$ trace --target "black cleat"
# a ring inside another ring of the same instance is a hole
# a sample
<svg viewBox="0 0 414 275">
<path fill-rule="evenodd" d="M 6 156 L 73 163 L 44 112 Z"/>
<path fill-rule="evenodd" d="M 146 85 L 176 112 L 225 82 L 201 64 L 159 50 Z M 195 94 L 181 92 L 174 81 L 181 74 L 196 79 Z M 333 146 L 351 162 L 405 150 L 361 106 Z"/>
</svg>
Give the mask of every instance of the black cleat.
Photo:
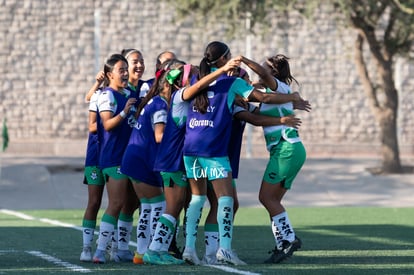
<svg viewBox="0 0 414 275">
<path fill-rule="evenodd" d="M 177 245 L 175 236 L 174 236 L 170 244 L 169 251 L 168 249 L 169 254 L 176 258 L 177 259 L 182 259 L 182 252 Z"/>
<path fill-rule="evenodd" d="M 272 253 L 272 254 L 268 259 L 263 262 L 266 263 L 279 263 L 292 256 L 294 252 L 300 249 L 302 245 L 302 241 L 297 237 L 294 238 L 296 239 L 292 242 L 287 241 L 283 241 L 282 249 L 280 251 L 276 248 L 268 253 Z"/>
</svg>

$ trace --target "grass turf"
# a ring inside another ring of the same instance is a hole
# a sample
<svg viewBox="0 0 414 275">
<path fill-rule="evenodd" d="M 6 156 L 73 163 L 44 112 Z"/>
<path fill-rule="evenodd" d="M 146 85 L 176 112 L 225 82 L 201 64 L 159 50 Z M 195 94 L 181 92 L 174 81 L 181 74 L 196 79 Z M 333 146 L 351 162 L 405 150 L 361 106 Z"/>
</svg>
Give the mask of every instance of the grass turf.
<svg viewBox="0 0 414 275">
<path fill-rule="evenodd" d="M 137 266 L 129 263 L 119 264 L 110 262 L 104 265 L 97 265 L 90 263 L 80 263 L 79 258 L 81 247 L 81 231 L 68 226 L 81 224 L 83 210 L 32 210 L 19 212 L 29 216 L 18 216 L 14 213 L 0 211 L 0 274 L 54 274 L 58 273 L 73 274 L 85 273 L 114 274 L 200 274 L 213 272 L 217 274 L 374 274 L 414 274 L 414 231 L 413 208 L 346 207 L 340 208 L 288 208 L 289 217 L 296 233 L 303 241 L 302 249 L 294 254 L 292 258 L 280 264 L 268 265 L 261 263 L 270 255 L 266 253 L 275 246 L 270 229 L 269 218 L 263 208 L 241 208 L 236 215 L 233 245 L 240 258 L 247 262 L 248 266 L 226 266 L 217 268 L 200 266 Z M 198 248 L 199 257 L 203 252 L 203 229 L 200 225 Z M 181 237 L 178 241 L 181 246 L 183 241 Z"/>
</svg>

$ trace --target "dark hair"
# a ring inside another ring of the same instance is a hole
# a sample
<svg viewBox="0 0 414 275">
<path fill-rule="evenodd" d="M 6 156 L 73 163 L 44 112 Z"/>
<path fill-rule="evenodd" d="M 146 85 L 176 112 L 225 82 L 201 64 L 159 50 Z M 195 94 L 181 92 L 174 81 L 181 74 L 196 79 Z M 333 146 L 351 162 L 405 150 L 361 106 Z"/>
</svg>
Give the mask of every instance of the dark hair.
<svg viewBox="0 0 414 275">
<path fill-rule="evenodd" d="M 203 59 L 201 60 L 199 68 L 199 79 L 211 73 L 211 69 L 221 57 L 227 55 L 230 51 L 229 47 L 225 43 L 218 41 L 213 41 L 208 44 L 205 50 Z M 207 95 L 208 88 L 206 88 L 196 96 L 193 103 L 199 112 L 203 114 L 206 113 L 209 102 Z"/>
<path fill-rule="evenodd" d="M 170 54 L 174 56 L 175 57 L 176 57 L 176 54 L 174 52 L 170 51 L 164 51 L 162 52 L 157 56 L 156 61 L 156 71 L 157 71 L 162 68 L 161 67 L 162 63 L 164 63 L 172 59 L 166 60 L 163 62 L 161 62 L 160 58 L 165 54 Z M 172 58 L 175 59 L 176 59 L 176 58 Z"/>
<path fill-rule="evenodd" d="M 121 54 L 113 54 L 107 59 L 104 65 L 104 70 L 105 77 L 103 85 L 103 87 L 105 87 L 109 86 L 109 78 L 107 77 L 107 73 L 112 72 L 114 67 L 117 62 L 122 61 L 128 64 L 127 59 Z"/>
<path fill-rule="evenodd" d="M 169 59 L 171 60 L 166 60 L 164 63 L 160 64 L 159 69 L 170 70 L 174 69 L 178 69 L 187 63 L 183 61 L 178 59 Z"/>
<path fill-rule="evenodd" d="M 282 54 L 278 54 L 276 55 L 266 59 L 266 63 L 271 69 L 271 74 L 280 81 L 284 82 L 289 85 L 294 81 L 299 85 L 298 81 L 291 75 L 289 63 L 288 61 L 289 59 L 288 57 Z"/>
<path fill-rule="evenodd" d="M 172 69 L 178 68 L 183 66 L 186 62 L 176 59 L 171 59 L 173 60 L 168 60 L 166 61 L 160 66 L 161 70 L 157 71 L 155 80 L 154 80 L 153 84 L 150 89 L 146 95 L 141 101 L 137 109 L 137 115 L 138 117 L 140 113 L 144 107 L 150 100 L 151 99 L 156 96 L 161 92 L 164 87 L 165 83 L 169 83 L 166 79 L 166 74 Z M 172 85 L 170 85 L 170 89 L 172 90 L 173 89 Z"/>
<path fill-rule="evenodd" d="M 141 52 L 139 50 L 131 48 L 127 48 L 129 49 L 123 49 L 121 52 L 122 56 L 123 55 L 127 60 L 129 56 L 130 55 L 134 53 L 138 53 L 141 56 L 143 56 Z"/>
<path fill-rule="evenodd" d="M 217 41 L 212 41 L 214 42 L 209 43 L 206 48 L 204 54 L 204 56 L 200 63 L 200 78 L 204 77 L 205 76 L 210 73 L 211 73 L 211 67 L 213 67 L 220 58 L 226 55 L 230 52 L 229 48 L 225 43 Z"/>
</svg>

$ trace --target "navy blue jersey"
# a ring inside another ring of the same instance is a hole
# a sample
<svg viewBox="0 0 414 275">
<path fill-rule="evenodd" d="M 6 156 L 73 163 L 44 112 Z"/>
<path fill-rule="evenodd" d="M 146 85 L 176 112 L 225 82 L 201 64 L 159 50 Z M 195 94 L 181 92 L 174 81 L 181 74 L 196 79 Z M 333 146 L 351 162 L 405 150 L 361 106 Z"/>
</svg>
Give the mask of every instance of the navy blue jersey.
<svg viewBox="0 0 414 275">
<path fill-rule="evenodd" d="M 154 173 L 153 169 L 154 169 L 155 156 L 157 155 L 159 143 L 156 143 L 154 132 L 154 125 L 158 123 L 167 123 L 167 114 L 168 104 L 165 99 L 159 96 L 155 96 L 145 105 L 140 114 L 137 122 L 133 129 L 126 149 L 122 160 L 121 169 L 122 173 L 132 178 L 149 184 L 156 185 L 162 184 L 162 180 L 159 173 Z"/>
<path fill-rule="evenodd" d="M 123 119 L 118 126 L 110 131 L 106 131 L 103 126 L 100 116 L 98 116 L 98 132 L 100 144 L 100 168 L 103 169 L 120 165 L 122 160 L 123 154 L 128 143 L 132 129 L 128 123 L 128 119 Z M 122 93 L 116 91 L 109 87 L 107 87 L 101 93 L 98 100 L 98 107 L 99 113 L 106 111 L 112 112 L 114 116 L 118 115 L 124 108 L 131 95 L 128 89 L 124 89 Z"/>
<path fill-rule="evenodd" d="M 184 145 L 184 155 L 188 156 L 211 157 L 223 157 L 228 156 L 228 148 L 231 132 L 233 105 L 236 94 L 246 98 L 254 88 L 241 78 L 231 77 L 224 74 L 208 87 L 207 95 L 209 102 L 206 114 L 200 113 L 194 105 L 194 100 L 191 102 L 186 125 L 186 131 Z"/>
<path fill-rule="evenodd" d="M 183 160 L 183 150 L 186 122 L 188 111 L 189 102 L 182 100 L 182 93 L 184 88 L 173 93 L 171 100 L 171 106 L 168 113 L 167 123 L 164 132 L 162 141 L 159 146 L 154 168 L 155 171 L 166 172 L 170 172 L 185 171 Z"/>
</svg>

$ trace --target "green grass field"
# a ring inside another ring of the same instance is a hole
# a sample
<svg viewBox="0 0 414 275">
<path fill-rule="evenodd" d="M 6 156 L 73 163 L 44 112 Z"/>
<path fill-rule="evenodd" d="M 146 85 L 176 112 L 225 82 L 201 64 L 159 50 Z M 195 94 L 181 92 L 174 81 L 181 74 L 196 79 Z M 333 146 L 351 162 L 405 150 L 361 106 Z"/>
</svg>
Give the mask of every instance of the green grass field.
<svg viewBox="0 0 414 275">
<path fill-rule="evenodd" d="M 0 274 L 54 274 L 58 273 L 71 274 L 88 273 L 111 274 L 201 274 L 214 272 L 216 274 L 374 274 L 414 274 L 414 208 L 345 207 L 347 208 L 289 208 L 288 213 L 296 233 L 303 241 L 302 249 L 294 254 L 292 258 L 280 264 L 269 265 L 261 263 L 269 256 L 268 251 L 275 247 L 266 211 L 260 208 L 241 208 L 236 216 L 233 241 L 233 246 L 240 258 L 247 262 L 248 266 L 218 266 L 214 267 L 185 265 L 179 266 L 137 266 L 130 263 L 119 264 L 110 262 L 103 265 L 79 262 L 79 257 L 81 250 L 81 231 L 71 226 L 80 226 L 83 210 L 36 210 L 13 212 L 0 210 Z M 200 257 L 203 252 L 203 232 L 200 226 L 198 249 Z M 178 243 L 184 242 L 180 238 Z"/>
</svg>

